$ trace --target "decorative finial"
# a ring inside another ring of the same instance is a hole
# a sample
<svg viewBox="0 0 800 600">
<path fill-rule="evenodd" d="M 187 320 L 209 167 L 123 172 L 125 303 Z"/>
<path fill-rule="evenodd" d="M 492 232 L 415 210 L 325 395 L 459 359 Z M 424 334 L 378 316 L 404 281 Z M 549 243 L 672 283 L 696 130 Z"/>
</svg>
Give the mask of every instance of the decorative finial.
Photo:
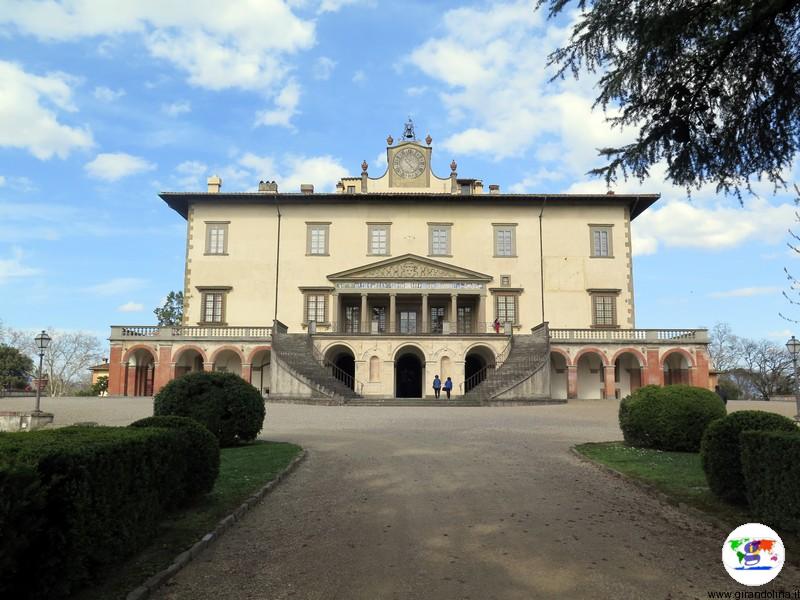
<svg viewBox="0 0 800 600">
<path fill-rule="evenodd" d="M 431 138 L 430 134 L 427 134 L 427 135 L 425 139 L 427 145 L 431 145 L 432 141 L 432 136 Z"/>
<path fill-rule="evenodd" d="M 368 163 L 365 161 L 367 160 L 363 160 L 361 164 L 362 172 L 365 173 L 366 173 L 368 168 Z"/>
<path fill-rule="evenodd" d="M 394 140 L 392 136 L 390 135 L 386 138 L 387 144 L 387 145 L 391 146 L 393 144 Z"/>
<path fill-rule="evenodd" d="M 403 138 L 407 141 L 416 141 L 413 121 L 409 115 L 409 120 L 405 123 L 404 128 Z"/>
<path fill-rule="evenodd" d="M 452 160 L 450 164 L 450 167 L 452 172 L 456 172 L 457 166 L 457 164 L 455 160 Z"/>
</svg>

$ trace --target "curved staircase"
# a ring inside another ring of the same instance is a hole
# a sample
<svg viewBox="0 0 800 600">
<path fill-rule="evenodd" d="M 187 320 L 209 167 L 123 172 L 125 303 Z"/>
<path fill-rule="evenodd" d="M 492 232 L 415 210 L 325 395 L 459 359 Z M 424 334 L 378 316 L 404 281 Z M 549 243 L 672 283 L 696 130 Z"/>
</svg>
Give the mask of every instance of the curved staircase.
<svg viewBox="0 0 800 600">
<path fill-rule="evenodd" d="M 514 335 L 511 339 L 508 354 L 504 361 L 497 367 L 487 367 L 485 377 L 482 381 L 473 387 L 462 397 L 466 400 L 479 400 L 486 403 L 508 400 L 528 400 L 532 401 L 549 399 L 549 336 L 546 322 L 533 330 L 531 335 Z M 536 385 L 536 377 L 544 378 L 546 382 Z"/>
<path fill-rule="evenodd" d="M 272 337 L 272 349 L 277 358 L 282 362 L 282 366 L 300 381 L 304 383 L 315 392 L 313 397 L 325 398 L 342 403 L 353 398 L 362 398 L 354 390 L 333 375 L 329 369 L 321 365 L 316 359 L 312 340 L 305 334 L 288 334 L 274 331 Z"/>
</svg>

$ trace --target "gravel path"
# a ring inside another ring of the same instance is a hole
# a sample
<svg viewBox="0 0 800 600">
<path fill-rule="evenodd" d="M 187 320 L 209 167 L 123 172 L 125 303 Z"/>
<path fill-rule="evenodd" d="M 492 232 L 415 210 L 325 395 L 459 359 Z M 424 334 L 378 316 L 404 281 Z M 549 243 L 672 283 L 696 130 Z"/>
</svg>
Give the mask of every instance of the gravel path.
<svg viewBox="0 0 800 600">
<path fill-rule="evenodd" d="M 726 575 L 720 561 L 721 545 L 728 532 L 717 530 L 572 456 L 568 450 L 574 443 L 620 439 L 615 402 L 581 401 L 555 406 L 488 408 L 352 408 L 269 404 L 264 438 L 297 442 L 309 450 L 309 457 L 294 474 L 156 595 L 160 600 L 295 599 L 469 599 L 600 598 L 639 599 L 708 598 L 707 592 L 744 590 Z M 128 398 L 100 399 L 45 399 L 43 409 L 55 412 L 59 426 L 82 420 L 121 425 L 151 413 L 152 399 Z M 800 571 L 787 565 L 774 584 L 774 589 L 800 590 Z M 729 409 L 760 408 L 793 415 L 794 404 L 730 402 Z M 29 409 L 29 399 L 0 399 L 0 410 Z"/>
<path fill-rule="evenodd" d="M 270 405 L 264 438 L 297 441 L 309 450 L 309 457 L 298 471 L 155 596 L 163 600 L 246 599 L 474 599 L 591 598 L 707 598 L 707 591 L 739 590 L 720 565 L 721 546 L 728 532 L 716 530 L 571 456 L 567 449 L 577 442 L 619 439 L 615 402 L 574 402 L 564 406 L 453 409 L 351 408 Z M 787 566 L 776 583 L 775 589 L 800 588 L 800 573 Z M 791 405 L 775 405 L 774 409 L 791 412 Z"/>
</svg>

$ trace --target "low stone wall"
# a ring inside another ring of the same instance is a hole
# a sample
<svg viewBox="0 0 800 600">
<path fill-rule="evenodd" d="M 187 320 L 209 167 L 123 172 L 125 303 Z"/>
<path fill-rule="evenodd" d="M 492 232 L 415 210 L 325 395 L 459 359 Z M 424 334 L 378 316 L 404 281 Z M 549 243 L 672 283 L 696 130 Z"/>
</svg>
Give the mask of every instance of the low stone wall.
<svg viewBox="0 0 800 600">
<path fill-rule="evenodd" d="M 40 429 L 52 423 L 55 416 L 51 413 L 45 413 L 6 411 L 0 413 L 0 432 L 14 432 L 35 430 Z"/>
</svg>

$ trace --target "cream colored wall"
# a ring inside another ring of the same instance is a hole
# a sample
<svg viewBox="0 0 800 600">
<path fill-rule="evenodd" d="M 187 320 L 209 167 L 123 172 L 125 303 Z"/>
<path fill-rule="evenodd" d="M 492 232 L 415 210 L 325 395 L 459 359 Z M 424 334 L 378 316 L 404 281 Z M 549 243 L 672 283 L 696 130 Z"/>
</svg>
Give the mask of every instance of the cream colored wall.
<svg viewBox="0 0 800 600">
<path fill-rule="evenodd" d="M 332 286 L 326 275 L 386 259 L 367 255 L 367 222 L 391 222 L 390 257 L 409 253 L 428 256 L 428 222 L 452 222 L 452 256 L 431 258 L 493 276 L 489 287 L 500 287 L 500 275 L 511 274 L 511 286 L 524 288 L 519 304 L 522 333 L 541 322 L 538 206 L 509 205 L 486 193 L 484 204 L 456 204 L 450 195 L 441 202 L 391 203 L 390 197 L 384 202 L 355 203 L 303 205 L 282 204 L 278 319 L 295 332 L 301 331 L 303 301 L 299 286 Z M 196 203 L 191 216 L 187 282 L 188 291 L 186 311 L 188 324 L 200 321 L 200 296 L 195 286 L 232 286 L 226 302 L 226 322 L 230 325 L 269 325 L 273 321 L 277 222 L 275 205 L 236 205 L 221 203 Z M 613 288 L 621 290 L 617 305 L 618 322 L 622 328 L 633 326 L 628 313 L 631 297 L 628 287 L 630 259 L 625 247 L 626 209 L 621 206 L 548 206 L 544 210 L 545 298 L 546 318 L 554 328 L 582 328 L 591 326 L 591 302 L 586 288 Z M 205 221 L 229 221 L 228 256 L 205 256 Z M 330 222 L 329 256 L 306 256 L 306 221 Z M 613 224 L 613 259 L 590 258 L 590 224 Z M 493 223 L 516 223 L 516 258 L 494 258 Z M 491 295 L 487 297 L 487 321 L 495 318 Z"/>
</svg>

